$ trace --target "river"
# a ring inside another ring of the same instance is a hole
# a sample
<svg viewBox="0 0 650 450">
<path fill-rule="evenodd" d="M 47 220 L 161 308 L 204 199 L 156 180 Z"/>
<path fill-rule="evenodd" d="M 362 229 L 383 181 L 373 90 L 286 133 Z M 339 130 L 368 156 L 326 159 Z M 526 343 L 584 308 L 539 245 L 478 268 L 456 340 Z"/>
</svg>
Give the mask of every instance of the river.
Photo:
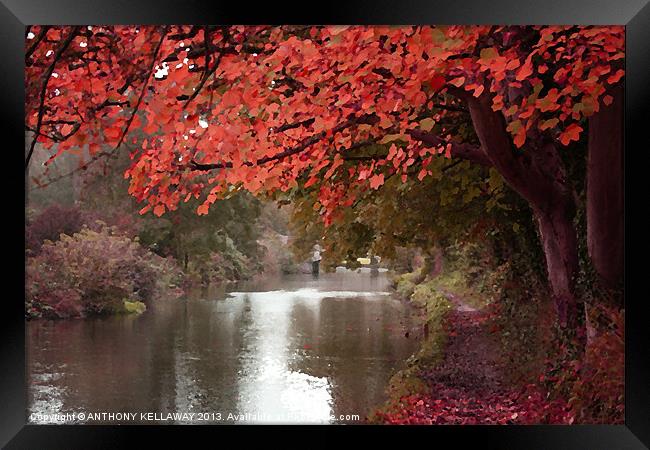
<svg viewBox="0 0 650 450">
<path fill-rule="evenodd" d="M 65 423 L 356 423 L 385 400 L 385 391 L 390 377 L 417 348 L 415 312 L 390 294 L 385 274 L 345 272 L 320 275 L 317 279 L 303 274 L 239 284 L 230 292 L 205 290 L 180 299 L 157 300 L 143 315 L 56 321 L 38 320 L 27 322 L 27 366 L 30 422 L 52 422 L 51 414 L 68 414 Z M 121 413 L 82 420 L 78 414 Z M 169 413 L 188 413 L 182 417 L 168 417 Z"/>
</svg>

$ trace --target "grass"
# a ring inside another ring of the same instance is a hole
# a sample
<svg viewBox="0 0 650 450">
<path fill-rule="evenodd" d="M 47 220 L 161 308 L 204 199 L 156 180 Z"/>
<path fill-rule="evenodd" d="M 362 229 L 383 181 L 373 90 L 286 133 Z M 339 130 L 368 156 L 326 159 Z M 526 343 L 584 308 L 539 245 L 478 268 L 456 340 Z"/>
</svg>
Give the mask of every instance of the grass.
<svg viewBox="0 0 650 450">
<path fill-rule="evenodd" d="M 483 309 L 490 301 L 490 294 L 485 292 L 479 287 L 473 287 L 469 285 L 467 278 L 461 270 L 445 271 L 435 278 L 436 286 L 441 290 L 455 295 L 461 298 L 463 302 L 477 309 Z"/>
</svg>

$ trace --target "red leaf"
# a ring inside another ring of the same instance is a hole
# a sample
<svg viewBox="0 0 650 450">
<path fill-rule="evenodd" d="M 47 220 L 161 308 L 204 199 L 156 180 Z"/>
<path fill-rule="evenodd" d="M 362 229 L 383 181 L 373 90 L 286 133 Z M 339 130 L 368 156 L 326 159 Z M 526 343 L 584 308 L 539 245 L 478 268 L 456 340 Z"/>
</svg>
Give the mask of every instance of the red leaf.
<svg viewBox="0 0 650 450">
<path fill-rule="evenodd" d="M 614 84 L 616 83 L 624 76 L 625 72 L 623 69 L 619 69 L 616 73 L 610 76 L 607 80 L 608 83 L 610 84 Z"/>
<path fill-rule="evenodd" d="M 516 80 L 518 81 L 522 81 L 527 78 L 533 73 L 532 58 L 532 54 L 527 57 L 525 62 L 518 71 L 516 76 Z"/>
<path fill-rule="evenodd" d="M 465 77 L 459 77 L 450 81 L 449 83 L 457 87 L 458 87 L 462 86 L 465 82 Z"/>
<path fill-rule="evenodd" d="M 568 145 L 572 141 L 578 141 L 580 134 L 583 130 L 578 124 L 572 123 L 565 130 L 565 131 L 560 134 L 560 141 L 564 146 Z"/>
<path fill-rule="evenodd" d="M 384 184 L 384 175 L 382 174 L 377 174 L 379 175 L 375 175 L 370 178 L 370 187 L 374 189 L 378 189 L 380 186 Z"/>
<path fill-rule="evenodd" d="M 430 83 L 432 91 L 437 91 L 443 87 L 445 83 L 445 77 L 441 75 L 436 75 L 431 79 Z"/>
</svg>

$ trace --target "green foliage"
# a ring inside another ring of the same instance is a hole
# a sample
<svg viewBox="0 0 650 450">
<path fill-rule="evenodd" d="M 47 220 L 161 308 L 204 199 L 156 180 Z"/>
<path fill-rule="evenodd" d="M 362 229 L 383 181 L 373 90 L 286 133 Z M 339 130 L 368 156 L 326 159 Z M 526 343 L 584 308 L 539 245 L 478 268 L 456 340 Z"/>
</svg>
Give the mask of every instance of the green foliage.
<svg viewBox="0 0 650 450">
<path fill-rule="evenodd" d="M 521 278 L 510 269 L 501 285 L 495 302 L 490 305 L 492 317 L 487 327 L 499 339 L 504 367 L 508 368 L 506 372 L 510 382 L 518 387 L 536 378 L 543 369 L 543 362 L 551 345 L 553 330 L 554 307 L 551 299 L 547 292 L 547 287 L 544 280 L 529 273 L 527 278 Z"/>
<path fill-rule="evenodd" d="M 262 209 L 262 202 L 246 192 L 233 192 L 229 198 L 215 203 L 207 215 L 200 216 L 195 213 L 200 202 L 193 198 L 179 204 L 176 210 L 167 212 L 163 217 L 156 217 L 153 213 L 139 214 L 141 207 L 128 192 L 128 182 L 122 175 L 131 162 L 127 152 L 121 152 L 116 158 L 104 161 L 104 165 L 97 165 L 83 175 L 79 183 L 82 206 L 88 218 L 99 219 L 115 227 L 128 236 L 139 238 L 141 244 L 157 255 L 175 259 L 184 272 L 186 282 L 193 283 L 225 282 L 248 278 L 263 269 L 261 262 L 265 250 L 258 242 L 264 229 L 283 228 L 283 216 L 268 208 Z M 260 219 L 264 210 L 264 216 L 261 224 Z"/>
<path fill-rule="evenodd" d="M 419 257 L 419 250 L 412 247 L 395 247 L 395 256 L 388 261 L 390 268 L 398 274 L 402 274 L 412 272 L 415 267 L 414 263 L 417 257 Z"/>
<path fill-rule="evenodd" d="M 220 233 L 215 236 L 214 242 L 215 244 L 214 251 L 210 253 L 210 259 L 206 262 L 202 262 L 198 269 L 202 277 L 207 277 L 208 282 L 215 282 L 220 283 L 232 281 L 236 281 L 249 278 L 255 273 L 261 269 L 260 263 L 252 260 L 238 249 L 233 240 L 227 235 Z"/>
<path fill-rule="evenodd" d="M 510 261 L 500 261 L 496 256 L 494 250 L 494 242 L 487 240 L 463 241 L 456 241 L 445 248 L 445 254 L 443 271 L 436 278 L 436 282 L 439 288 L 462 298 L 464 302 L 476 308 L 481 309 L 499 298 L 502 285 L 510 268 Z"/>
<path fill-rule="evenodd" d="M 520 223 L 530 219 L 530 211 L 525 203 L 505 185 L 503 179 L 496 171 L 460 160 L 452 161 L 442 157 L 433 159 L 429 167 L 432 175 L 420 180 L 409 178 L 404 182 L 399 176 L 387 177 L 381 189 L 356 192 L 357 199 L 351 208 L 342 208 L 340 219 L 325 227 L 320 216 L 322 208 L 318 201 L 319 190 L 315 188 L 295 188 L 287 197 L 293 204 L 290 226 L 294 238 L 293 249 L 298 258 L 306 258 L 315 242 L 320 242 L 326 250 L 323 264 L 331 267 L 345 262 L 353 267 L 357 258 L 372 254 L 381 256 L 384 261 L 396 260 L 400 252 L 419 248 L 426 254 L 437 246 L 445 246 L 457 240 L 484 240 L 508 242 L 513 240 L 513 236 L 523 231 Z M 358 148 L 360 158 L 387 151 L 384 145 Z M 509 224 L 500 229 L 498 223 Z"/>
<path fill-rule="evenodd" d="M 209 282 L 233 281 L 249 277 L 253 274 L 262 270 L 261 259 L 263 255 L 263 248 L 257 243 L 260 236 L 260 229 L 256 221 L 260 213 L 260 201 L 243 191 L 214 205 L 207 215 L 200 216 L 196 214 L 197 202 L 192 201 L 181 204 L 177 210 L 169 212 L 161 219 L 150 214 L 141 220 L 143 224 L 139 236 L 142 243 L 157 254 L 174 257 L 191 278 L 205 283 Z"/>
<path fill-rule="evenodd" d="M 442 294 L 438 288 L 435 280 L 428 280 L 416 285 L 411 281 L 420 278 L 420 274 L 416 272 L 399 276 L 396 284 L 398 289 L 402 288 L 406 292 L 405 285 L 412 291 L 408 298 L 412 305 L 420 311 L 420 325 L 425 332 L 418 351 L 407 360 L 407 366 L 394 374 L 391 378 L 387 389 L 388 399 L 386 403 L 371 413 L 368 420 L 372 423 L 379 420 L 382 414 L 395 408 L 404 397 L 428 392 L 427 382 L 421 378 L 422 371 L 438 363 L 443 358 L 446 339 L 446 333 L 444 329 L 444 322 L 451 305 L 445 295 Z"/>
<path fill-rule="evenodd" d="M 416 281 L 421 275 L 421 268 L 415 269 L 415 271 L 399 275 L 394 278 L 393 283 L 395 289 L 399 297 L 406 300 L 410 299 L 415 289 L 416 285 Z"/>
<path fill-rule="evenodd" d="M 409 298 L 411 304 L 422 311 L 423 326 L 427 331 L 421 346 L 417 353 L 408 360 L 411 368 L 416 367 L 428 367 L 434 364 L 442 358 L 443 354 L 445 334 L 443 330 L 444 319 L 451 308 L 451 304 L 444 293 L 440 290 L 437 279 L 430 279 L 414 286 L 413 292 Z M 415 273 L 412 278 L 418 277 Z"/>
<path fill-rule="evenodd" d="M 143 229 L 140 234 L 140 238 L 143 244 L 152 247 L 158 254 L 171 255 L 182 262 L 186 256 L 190 258 L 207 259 L 212 252 L 220 250 L 225 251 L 234 245 L 240 252 L 248 256 L 255 256 L 259 250 L 256 244 L 258 233 L 255 222 L 259 214 L 260 207 L 259 202 L 248 193 L 235 194 L 232 198 L 220 202 L 212 208 L 210 214 L 203 216 L 198 216 L 195 211 L 198 203 L 192 201 L 183 204 L 175 211 L 170 212 L 163 218 L 158 218 L 151 215 L 145 216 Z"/>
<path fill-rule="evenodd" d="M 138 315 L 143 313 L 146 311 L 146 307 L 145 303 L 138 301 L 130 301 L 127 299 L 123 299 L 123 312 L 129 314 L 136 314 Z"/>
</svg>

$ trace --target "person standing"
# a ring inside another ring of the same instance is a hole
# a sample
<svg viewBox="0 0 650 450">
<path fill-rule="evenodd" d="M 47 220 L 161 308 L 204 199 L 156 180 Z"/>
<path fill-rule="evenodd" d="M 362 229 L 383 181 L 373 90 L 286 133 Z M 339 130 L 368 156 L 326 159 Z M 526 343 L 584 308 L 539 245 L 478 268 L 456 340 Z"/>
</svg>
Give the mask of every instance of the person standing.
<svg viewBox="0 0 650 450">
<path fill-rule="evenodd" d="M 377 277 L 379 273 L 379 257 L 372 255 L 370 258 L 370 273 L 371 277 Z"/>
<path fill-rule="evenodd" d="M 319 267 L 321 259 L 322 259 L 321 254 L 322 250 L 319 244 L 315 244 L 313 248 L 312 263 L 312 273 L 315 277 L 319 275 Z"/>
</svg>

